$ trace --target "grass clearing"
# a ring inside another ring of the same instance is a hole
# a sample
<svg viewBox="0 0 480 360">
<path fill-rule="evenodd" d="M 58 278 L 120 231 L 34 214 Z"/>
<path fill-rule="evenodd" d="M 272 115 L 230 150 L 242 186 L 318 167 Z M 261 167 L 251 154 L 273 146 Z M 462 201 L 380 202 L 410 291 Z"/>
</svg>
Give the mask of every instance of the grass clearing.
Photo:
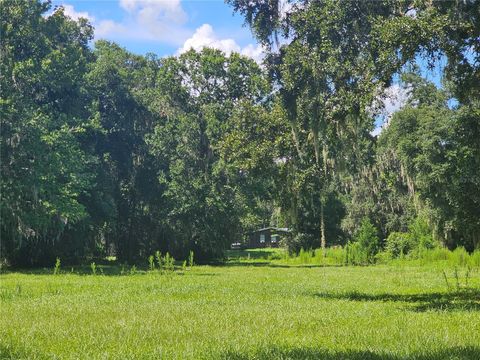
<svg viewBox="0 0 480 360">
<path fill-rule="evenodd" d="M 235 252 L 227 266 L 200 266 L 166 275 L 139 270 L 133 275 L 118 275 L 121 271 L 115 267 L 105 267 L 103 275 L 68 273 L 53 275 L 51 269 L 46 273 L 8 273 L 0 276 L 0 359 L 300 359 L 480 359 L 480 271 L 474 267 L 465 280 L 466 268 L 455 269 L 442 263 L 424 265 L 403 263 L 365 267 L 327 267 L 282 264 L 280 260 L 266 260 L 264 254 L 244 260 L 235 259 Z M 444 273 L 451 287 L 447 288 Z"/>
</svg>

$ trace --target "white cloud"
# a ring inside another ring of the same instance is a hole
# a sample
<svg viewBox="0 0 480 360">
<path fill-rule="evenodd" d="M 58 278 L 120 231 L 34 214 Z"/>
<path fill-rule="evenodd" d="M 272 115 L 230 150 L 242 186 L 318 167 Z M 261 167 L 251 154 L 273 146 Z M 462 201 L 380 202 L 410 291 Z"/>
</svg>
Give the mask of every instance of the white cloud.
<svg viewBox="0 0 480 360">
<path fill-rule="evenodd" d="M 95 36 L 98 38 L 102 38 L 112 34 L 128 34 L 128 29 L 124 26 L 121 24 L 111 20 L 103 20 L 96 24 L 95 27 Z"/>
<path fill-rule="evenodd" d="M 166 20 L 178 23 L 183 23 L 187 20 L 187 16 L 183 9 L 179 0 L 120 0 L 120 6 L 128 12 L 136 14 L 140 20 L 142 20 L 149 24 L 155 23 L 159 21 Z"/>
<path fill-rule="evenodd" d="M 205 47 L 208 47 L 218 49 L 224 52 L 228 55 L 232 52 L 240 52 L 240 46 L 232 39 L 218 39 L 213 30 L 212 26 L 208 24 L 204 24 L 196 29 L 195 33 L 188 39 L 187 39 L 183 45 L 178 51 L 178 53 L 183 53 L 191 49 L 198 51 Z"/>
<path fill-rule="evenodd" d="M 84 18 L 90 21 L 90 22 L 94 22 L 95 18 L 87 12 L 80 12 L 76 11 L 72 5 L 66 4 L 62 4 L 61 6 L 64 10 L 64 14 L 77 22 L 80 18 Z M 50 12 L 50 14 L 48 16 L 52 14 Z"/>
<path fill-rule="evenodd" d="M 265 49 L 259 44 L 257 45 L 249 44 L 241 50 L 241 54 L 249 57 L 256 61 L 258 63 L 259 63 L 263 60 L 265 53 Z"/>
<path fill-rule="evenodd" d="M 410 97 L 411 89 L 408 87 L 404 87 L 398 84 L 394 84 L 384 90 L 384 97 L 383 95 L 382 100 L 384 107 L 383 114 L 388 122 L 393 114 L 394 113 L 399 110 L 406 105 Z"/>
<path fill-rule="evenodd" d="M 214 48 L 223 51 L 227 56 L 234 52 L 240 53 L 243 55 L 248 56 L 260 63 L 264 56 L 263 48 L 259 45 L 249 44 L 242 48 L 235 40 L 230 38 L 224 39 L 220 39 L 215 33 L 211 25 L 209 24 L 204 24 L 196 29 L 195 33 L 185 41 L 182 47 L 178 49 L 177 53 L 180 54 L 192 49 L 199 51 L 205 47 Z"/>
<path fill-rule="evenodd" d="M 278 5 L 279 7 L 280 17 L 283 21 L 287 16 L 293 9 L 293 4 L 287 0 L 280 0 Z"/>
<path fill-rule="evenodd" d="M 120 0 L 119 5 L 126 13 L 125 19 L 120 22 L 114 21 L 109 19 L 105 19 L 94 23 L 96 40 L 102 38 L 113 40 L 126 39 L 130 39 L 154 41 L 166 43 L 178 46 L 183 43 L 190 33 L 190 32 L 182 26 L 189 19 L 182 7 L 180 0 Z"/>
<path fill-rule="evenodd" d="M 411 88 L 407 86 L 402 86 L 399 84 L 394 84 L 384 90 L 382 95 L 377 98 L 377 101 L 381 104 L 382 108 L 380 115 L 381 122 L 377 126 L 371 133 L 374 136 L 378 136 L 384 128 L 385 128 L 389 125 L 391 118 L 394 113 L 398 111 L 405 106 L 408 102 L 410 98 L 411 94 Z"/>
</svg>

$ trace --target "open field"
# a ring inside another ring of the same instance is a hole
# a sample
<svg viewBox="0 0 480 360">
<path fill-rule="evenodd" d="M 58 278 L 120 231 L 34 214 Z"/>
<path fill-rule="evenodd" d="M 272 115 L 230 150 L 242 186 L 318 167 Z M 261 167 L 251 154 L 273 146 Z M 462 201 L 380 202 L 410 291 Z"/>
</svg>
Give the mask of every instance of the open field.
<svg viewBox="0 0 480 360">
<path fill-rule="evenodd" d="M 169 275 L 140 271 L 133 275 L 118 275 L 119 268 L 105 268 L 105 275 L 70 273 L 52 275 L 50 269 L 44 273 L 10 273 L 1 275 L 0 358 L 8 359 L 234 359 L 480 359 L 480 273 L 478 268 L 471 270 L 467 278 L 465 267 L 457 270 L 459 290 L 452 266 L 445 268 L 450 288 L 446 284 L 441 263 L 420 266 L 404 264 L 397 266 L 346 267 L 292 266 L 269 262 L 258 255 L 247 261 L 232 261 L 225 266 L 199 266 Z"/>
</svg>

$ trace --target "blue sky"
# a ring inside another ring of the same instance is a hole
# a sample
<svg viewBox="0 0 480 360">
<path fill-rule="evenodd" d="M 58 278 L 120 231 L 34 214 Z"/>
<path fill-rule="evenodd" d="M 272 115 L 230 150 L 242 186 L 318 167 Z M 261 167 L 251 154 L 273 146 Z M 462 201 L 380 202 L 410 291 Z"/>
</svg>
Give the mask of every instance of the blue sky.
<svg viewBox="0 0 480 360">
<path fill-rule="evenodd" d="M 249 28 L 243 26 L 243 18 L 237 14 L 233 14 L 233 8 L 220 0 L 83 0 L 54 0 L 53 5 L 63 5 L 67 14 L 73 18 L 84 17 L 88 18 L 95 28 L 95 39 L 105 39 L 114 41 L 128 50 L 138 54 L 152 52 L 162 56 L 177 54 L 192 47 L 196 49 L 206 46 L 218 48 L 228 53 L 236 51 L 259 60 L 261 56 L 261 48 L 253 38 Z"/>
</svg>

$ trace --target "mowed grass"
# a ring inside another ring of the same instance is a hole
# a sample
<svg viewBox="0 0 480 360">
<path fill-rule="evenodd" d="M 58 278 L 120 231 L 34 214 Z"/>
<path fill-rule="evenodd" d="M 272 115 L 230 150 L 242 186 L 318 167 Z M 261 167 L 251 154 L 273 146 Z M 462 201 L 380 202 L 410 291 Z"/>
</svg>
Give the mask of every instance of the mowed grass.
<svg viewBox="0 0 480 360">
<path fill-rule="evenodd" d="M 421 266 L 394 266 L 346 267 L 290 266 L 253 259 L 244 263 L 235 260 L 226 266 L 202 266 L 168 275 L 151 272 L 142 272 L 132 275 L 50 274 L 11 273 L 0 275 L 0 358 L 5 359 L 480 359 L 480 272 L 474 268 L 466 279 L 466 269 L 458 269 L 457 274 L 460 291 L 456 287 L 457 281 L 452 268 L 444 269 L 441 265 Z M 443 269 L 447 275 L 450 291 L 444 278 Z"/>
</svg>

